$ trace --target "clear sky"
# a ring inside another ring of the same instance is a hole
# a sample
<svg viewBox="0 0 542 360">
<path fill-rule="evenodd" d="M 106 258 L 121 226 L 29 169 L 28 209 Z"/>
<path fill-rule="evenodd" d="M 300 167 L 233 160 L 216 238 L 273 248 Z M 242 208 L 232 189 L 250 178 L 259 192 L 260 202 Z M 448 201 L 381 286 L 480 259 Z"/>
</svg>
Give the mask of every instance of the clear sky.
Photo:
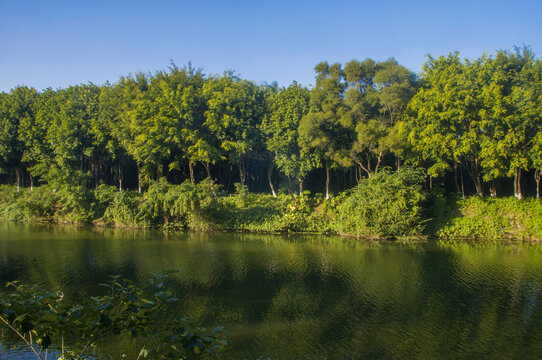
<svg viewBox="0 0 542 360">
<path fill-rule="evenodd" d="M 542 0 L 452 0 L 410 1 L 406 0 L 340 1 L 258 0 L 128 1 L 74 0 L 54 1 L 0 0 L 0 92 L 22 84 L 35 87 L 40 90 L 48 87 L 57 88 L 90 81 L 97 84 L 117 81 L 120 76 L 140 71 L 149 72 L 167 68 L 171 59 L 180 67 L 190 61 L 209 75 L 233 69 L 244 78 L 260 83 L 277 81 L 283 87 L 295 80 L 308 86 L 314 82 L 314 66 L 321 61 L 344 63 L 354 58 L 361 60 L 369 57 L 379 61 L 392 57 L 415 72 L 419 72 L 427 54 L 438 56 L 456 50 L 465 58 L 478 58 L 483 52 L 492 53 L 499 49 L 512 49 L 514 45 L 528 45 L 540 58 L 542 54 Z"/>
</svg>

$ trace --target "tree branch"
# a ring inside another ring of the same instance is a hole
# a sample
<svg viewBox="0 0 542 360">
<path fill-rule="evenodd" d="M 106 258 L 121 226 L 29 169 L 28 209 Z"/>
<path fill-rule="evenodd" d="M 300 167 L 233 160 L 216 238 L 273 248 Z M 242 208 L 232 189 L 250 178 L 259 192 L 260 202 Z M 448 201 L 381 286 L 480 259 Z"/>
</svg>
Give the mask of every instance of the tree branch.
<svg viewBox="0 0 542 360">
<path fill-rule="evenodd" d="M 21 338 L 26 344 L 34 353 L 40 360 L 44 360 L 42 356 L 36 351 L 32 344 L 29 343 L 26 339 L 19 331 L 9 324 L 9 322 L 0 315 L 0 321 L 1 321 L 10 329 L 17 334 L 17 336 Z"/>
</svg>

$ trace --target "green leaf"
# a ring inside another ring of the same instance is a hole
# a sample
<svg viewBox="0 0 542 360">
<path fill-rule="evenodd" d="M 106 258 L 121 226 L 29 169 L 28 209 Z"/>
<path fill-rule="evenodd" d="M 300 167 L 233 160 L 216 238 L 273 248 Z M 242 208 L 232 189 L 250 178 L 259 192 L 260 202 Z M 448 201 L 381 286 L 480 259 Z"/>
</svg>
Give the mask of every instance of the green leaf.
<svg viewBox="0 0 542 360">
<path fill-rule="evenodd" d="M 107 314 L 101 313 L 99 322 L 102 326 L 106 327 L 106 328 L 111 326 L 112 322 L 110 318 Z"/>
<path fill-rule="evenodd" d="M 150 352 L 150 350 L 148 349 L 143 348 L 143 350 L 142 348 L 139 354 L 139 357 L 143 356 L 146 359 Z"/>
<path fill-rule="evenodd" d="M 51 344 L 51 340 L 49 336 L 50 335 L 46 335 L 37 341 L 41 344 L 41 348 L 42 350 L 46 350 Z"/>
<path fill-rule="evenodd" d="M 34 327 L 33 323 L 29 321 L 24 321 L 22 322 L 21 323 L 21 330 L 24 334 L 25 333 L 32 330 Z"/>
</svg>

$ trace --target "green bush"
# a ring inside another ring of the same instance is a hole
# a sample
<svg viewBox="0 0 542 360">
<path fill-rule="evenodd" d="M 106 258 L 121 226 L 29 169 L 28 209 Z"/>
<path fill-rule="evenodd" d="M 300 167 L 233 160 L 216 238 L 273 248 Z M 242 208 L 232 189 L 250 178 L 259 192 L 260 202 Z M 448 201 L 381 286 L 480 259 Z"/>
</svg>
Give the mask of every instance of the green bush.
<svg viewBox="0 0 542 360">
<path fill-rule="evenodd" d="M 18 193 L 15 186 L 3 186 L 0 192 L 0 209 L 1 217 L 5 219 L 12 220 L 26 221 L 35 220 L 41 221 L 46 220 L 51 220 L 55 213 L 55 207 L 58 203 L 60 197 L 49 187 L 45 186 L 37 187 L 32 190 L 28 189 L 21 189 Z"/>
<path fill-rule="evenodd" d="M 419 170 L 407 167 L 403 167 L 400 171 L 395 172 L 385 169 L 367 179 L 363 179 L 358 186 L 347 194 L 341 204 L 337 207 L 332 227 L 339 233 L 366 236 L 397 236 L 420 235 L 424 227 L 422 216 L 423 205 L 426 195 L 422 188 L 424 177 L 423 173 Z"/>
<path fill-rule="evenodd" d="M 79 223 L 90 222 L 96 218 L 97 206 L 97 202 L 93 191 L 82 185 L 65 185 L 60 188 L 55 190 L 54 192 L 57 198 L 57 203 L 55 204 L 54 215 L 58 221 L 69 222 L 75 222 Z"/>
<path fill-rule="evenodd" d="M 220 197 L 216 207 L 210 213 L 216 224 L 221 228 L 229 230 L 254 231 L 268 232 L 284 230 L 281 223 L 281 218 L 284 213 L 287 201 L 288 201 L 284 195 L 276 198 L 271 195 L 265 194 L 257 194 L 246 192 L 246 187 L 236 186 L 237 190 L 235 194 Z"/>
<path fill-rule="evenodd" d="M 217 227 L 211 216 L 211 211 L 218 206 L 218 198 L 220 194 L 220 186 L 212 183 L 209 178 L 197 184 L 186 181 L 178 186 L 171 187 L 165 197 L 165 206 L 169 217 L 166 222 L 173 218 L 173 223 L 178 224 L 182 227 L 185 227 L 196 230 L 209 230 Z"/>
<path fill-rule="evenodd" d="M 138 209 L 142 196 L 138 192 L 132 191 L 126 191 L 120 192 L 116 191 L 108 202 L 102 218 L 102 222 L 106 224 L 112 224 L 120 226 L 140 226 L 140 221 L 138 215 Z"/>
<path fill-rule="evenodd" d="M 438 237 L 447 239 L 462 238 L 493 239 L 542 239 L 542 202 L 537 199 L 525 199 L 519 200 L 515 198 L 482 198 L 474 196 L 458 201 L 452 216 L 447 216 L 445 221 L 441 221 L 442 225 L 436 234 Z"/>
</svg>

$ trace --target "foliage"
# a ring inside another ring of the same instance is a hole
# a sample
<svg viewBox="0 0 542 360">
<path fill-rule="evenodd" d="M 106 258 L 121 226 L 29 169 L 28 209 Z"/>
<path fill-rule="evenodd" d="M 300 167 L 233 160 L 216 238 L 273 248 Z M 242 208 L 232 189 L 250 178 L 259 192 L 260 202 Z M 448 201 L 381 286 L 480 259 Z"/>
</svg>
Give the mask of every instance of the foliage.
<svg viewBox="0 0 542 360">
<path fill-rule="evenodd" d="M 362 180 L 358 186 L 346 195 L 342 203 L 337 207 L 335 217 L 333 221 L 333 228 L 340 233 L 367 236 L 397 236 L 420 235 L 423 229 L 422 208 L 426 195 L 422 188 L 424 177 L 420 170 L 404 167 L 394 173 L 389 170 L 384 170 L 367 179 Z"/>
<path fill-rule="evenodd" d="M 301 86 L 295 82 L 287 88 L 283 89 L 271 98 L 270 102 L 268 114 L 262 121 L 262 130 L 265 135 L 267 149 L 273 154 L 273 158 L 278 170 L 286 176 L 297 180 L 302 184 L 303 179 L 314 165 L 311 156 L 301 155 L 301 149 L 299 145 L 299 137 L 298 130 L 300 122 L 303 116 L 307 114 L 309 110 L 309 90 Z"/>
<path fill-rule="evenodd" d="M 0 95 L 0 182 L 17 184 L 18 188 L 47 185 L 59 192 L 66 186 L 76 187 L 81 201 L 90 201 L 88 211 L 75 207 L 67 194 L 60 194 L 59 204 L 67 210 L 54 212 L 66 221 L 83 221 L 105 215 L 104 204 L 94 203 L 79 187 L 96 188 L 103 184 L 140 192 L 162 178 L 176 185 L 189 179 L 193 184 L 207 177 L 231 192 L 233 182 L 239 182 L 254 191 L 269 187 L 275 196 L 274 183 L 287 183 L 289 193 L 294 190 L 293 182 L 297 182 L 301 194 L 305 183 L 312 192 L 324 190 L 328 199 L 332 190 L 343 191 L 353 182 L 331 182 L 335 175 L 349 170 L 357 181 L 370 176 L 387 166 L 397 169 L 404 163 L 422 167 L 433 177 L 451 177 L 457 169 L 466 170 L 473 181 L 476 193 L 482 196 L 488 182 L 492 196 L 497 196 L 496 180 L 513 177 L 516 197 L 522 197 L 521 174 L 534 170 L 538 188 L 540 181 L 540 150 L 542 102 L 542 63 L 529 48 L 523 47 L 471 60 L 461 59 L 459 53 L 427 59 L 419 78 L 392 58 L 379 62 L 369 59 L 330 64 L 324 61 L 315 66 L 316 82 L 312 90 L 294 83 L 280 89 L 276 84 L 258 85 L 231 72 L 211 77 L 189 64 L 181 69 L 172 63 L 168 69 L 151 74 L 138 73 L 100 86 L 90 83 L 39 92 L 32 88 L 20 86 Z M 125 213 L 119 221 L 145 223 L 150 227 L 160 223 L 189 222 L 159 209 L 165 198 L 154 204 L 142 198 L 136 215 Z M 325 168 L 325 179 L 316 176 L 318 168 Z M 103 221 L 113 221 L 111 212 Z"/>
<path fill-rule="evenodd" d="M 138 192 L 132 191 L 115 191 L 107 203 L 104 198 L 100 203 L 107 207 L 106 208 L 101 219 L 102 222 L 106 224 L 114 224 L 118 226 L 131 226 L 133 227 L 142 225 L 138 216 L 138 209 L 142 196 Z"/>
<path fill-rule="evenodd" d="M 168 275 L 154 274 L 142 286 L 113 275 L 107 284 L 101 284 L 108 290 L 106 295 L 96 296 L 74 305 L 66 303 L 62 291 L 52 292 L 42 290 L 36 285 L 27 286 L 17 282 L 8 283 L 7 286 L 11 291 L 0 298 L 0 322 L 25 343 L 38 359 L 46 359 L 47 353 L 41 352 L 54 345 L 61 354 L 61 359 L 85 359 L 91 348 L 95 348 L 100 341 L 127 333 L 134 338 L 148 338 L 147 345 L 141 349 L 140 357 L 157 359 L 174 358 L 180 359 L 197 358 L 210 354 L 225 348 L 226 342 L 218 336 L 219 328 L 211 331 L 195 326 L 186 318 L 173 318 L 166 313 L 168 304 L 178 300 L 169 292 L 165 290 L 165 281 Z M 33 344 L 28 338 L 37 340 Z"/>
<path fill-rule="evenodd" d="M 515 198 L 487 199 L 481 199 L 477 197 L 470 197 L 465 199 L 460 199 L 444 213 L 444 221 L 440 221 L 441 225 L 435 230 L 438 237 L 446 239 L 462 238 L 489 239 L 527 239 L 542 240 L 542 203 L 536 199 L 525 199 L 521 201 Z"/>
</svg>

